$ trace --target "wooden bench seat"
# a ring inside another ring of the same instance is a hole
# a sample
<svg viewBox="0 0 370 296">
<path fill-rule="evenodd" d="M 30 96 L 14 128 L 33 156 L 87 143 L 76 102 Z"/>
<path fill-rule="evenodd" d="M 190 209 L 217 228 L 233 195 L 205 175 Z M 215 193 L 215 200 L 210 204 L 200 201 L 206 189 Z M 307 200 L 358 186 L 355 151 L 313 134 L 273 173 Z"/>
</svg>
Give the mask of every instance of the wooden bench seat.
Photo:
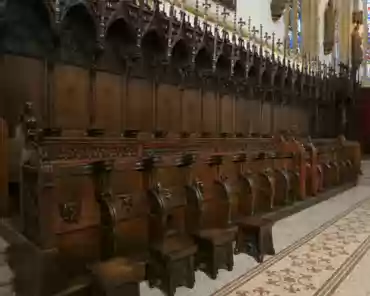
<svg viewBox="0 0 370 296">
<path fill-rule="evenodd" d="M 93 296 L 117 296 L 122 295 L 139 296 L 140 294 L 139 284 L 145 277 L 145 272 L 146 268 L 144 263 L 136 260 L 133 261 L 127 258 L 117 257 L 111 259 L 94 265 L 91 270 L 93 280 L 91 290 Z"/>
</svg>

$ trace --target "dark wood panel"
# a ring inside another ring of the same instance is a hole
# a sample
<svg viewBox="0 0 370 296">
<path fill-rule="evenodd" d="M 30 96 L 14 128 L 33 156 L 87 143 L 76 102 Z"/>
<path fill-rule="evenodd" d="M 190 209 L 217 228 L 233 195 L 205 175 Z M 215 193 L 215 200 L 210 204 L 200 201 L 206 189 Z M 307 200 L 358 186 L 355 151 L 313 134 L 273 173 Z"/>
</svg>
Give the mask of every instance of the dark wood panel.
<svg viewBox="0 0 370 296">
<path fill-rule="evenodd" d="M 272 105 L 268 102 L 267 102 L 262 105 L 262 109 L 261 128 L 261 133 L 264 134 L 269 134 L 271 129 L 271 117 Z"/>
<path fill-rule="evenodd" d="M 98 72 L 96 78 L 96 103 L 95 107 L 96 117 L 96 124 L 98 128 L 103 128 L 109 133 L 117 134 L 121 132 L 121 122 L 123 122 L 123 109 L 126 91 L 125 86 L 124 80 L 122 76 L 111 74 L 104 72 Z"/>
<path fill-rule="evenodd" d="M 197 89 L 188 89 L 183 91 L 183 125 L 184 131 L 191 132 L 199 132 L 201 129 L 201 106 L 200 91 Z"/>
<path fill-rule="evenodd" d="M 181 130 L 181 108 L 180 93 L 178 87 L 171 85 L 162 84 L 158 87 L 157 96 L 157 129 L 161 130 L 177 132 Z"/>
<path fill-rule="evenodd" d="M 256 100 L 248 100 L 247 103 L 247 112 L 249 119 L 249 132 L 259 132 L 260 130 L 260 103 Z"/>
<path fill-rule="evenodd" d="M 234 103 L 234 96 L 230 95 L 225 95 L 220 98 L 221 100 L 221 132 L 231 133 L 235 132 L 233 131 L 234 113 L 233 115 L 234 109 L 233 111 Z"/>
<path fill-rule="evenodd" d="M 44 109 L 45 87 L 44 62 L 41 60 L 17 56 L 5 55 L 1 61 L 2 79 L 2 96 L 3 106 L 6 111 L 2 114 L 7 121 L 11 130 L 14 131 L 14 126 L 17 122 L 19 116 L 22 112 L 24 102 L 29 101 L 33 102 L 35 109 L 35 115 L 38 120 L 41 120 L 42 114 Z"/>
<path fill-rule="evenodd" d="M 202 116 L 203 120 L 203 131 L 206 132 L 213 133 L 217 133 L 217 100 L 216 96 L 214 92 L 208 91 L 210 92 L 204 92 L 203 95 L 203 112 Z"/>
<path fill-rule="evenodd" d="M 74 66 L 64 65 L 57 65 L 55 69 L 54 85 L 55 85 L 54 99 L 55 113 L 55 124 L 57 127 L 61 127 L 72 130 L 82 130 L 87 128 L 89 123 L 89 110 L 90 112 L 89 103 L 90 99 L 89 82 L 89 74 L 88 70 Z"/>
<path fill-rule="evenodd" d="M 153 101 L 152 82 L 147 80 L 134 78 L 136 79 L 130 79 L 129 84 L 126 113 L 127 119 L 127 129 L 138 129 L 144 131 L 153 131 Z"/>
</svg>

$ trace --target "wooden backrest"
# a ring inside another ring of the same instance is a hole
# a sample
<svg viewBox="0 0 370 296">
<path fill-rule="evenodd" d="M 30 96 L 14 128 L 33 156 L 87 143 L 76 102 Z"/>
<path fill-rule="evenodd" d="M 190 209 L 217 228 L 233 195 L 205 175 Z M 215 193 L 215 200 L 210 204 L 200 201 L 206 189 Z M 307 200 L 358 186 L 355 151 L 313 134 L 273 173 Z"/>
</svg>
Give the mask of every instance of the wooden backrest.
<svg viewBox="0 0 370 296">
<path fill-rule="evenodd" d="M 163 242 L 166 237 L 177 235 L 181 235 L 186 233 L 186 216 L 187 194 L 186 190 L 188 182 L 189 167 L 193 160 L 192 154 L 167 154 L 159 157 L 155 163 L 151 171 L 151 182 L 149 194 L 150 218 L 150 223 L 149 230 L 151 243 Z"/>
<path fill-rule="evenodd" d="M 226 227 L 230 221 L 230 202 L 228 193 L 223 179 L 221 180 L 219 172 L 219 167 L 222 163 L 222 155 L 213 153 L 214 154 L 203 153 L 205 154 L 198 154 L 195 162 L 192 167 L 188 181 L 191 186 L 192 191 L 188 195 L 188 228 L 191 233 L 205 229 Z"/>
<path fill-rule="evenodd" d="M 221 178 L 225 183 L 229 192 L 230 200 L 230 210 L 231 220 L 235 221 L 239 218 L 249 216 L 253 214 L 253 210 L 255 195 L 255 187 L 253 177 L 254 176 L 246 171 L 247 157 L 246 153 L 243 151 L 234 150 L 234 153 L 228 153 L 224 155 L 222 163 L 220 167 L 220 174 Z"/>
<path fill-rule="evenodd" d="M 94 162 L 96 197 L 100 205 L 102 232 L 102 258 L 107 258 L 118 255 L 123 256 L 145 256 L 149 242 L 148 223 L 149 215 L 147 197 L 147 191 L 149 188 L 149 179 L 146 172 L 146 160 L 135 157 L 124 157 L 109 161 Z"/>
</svg>

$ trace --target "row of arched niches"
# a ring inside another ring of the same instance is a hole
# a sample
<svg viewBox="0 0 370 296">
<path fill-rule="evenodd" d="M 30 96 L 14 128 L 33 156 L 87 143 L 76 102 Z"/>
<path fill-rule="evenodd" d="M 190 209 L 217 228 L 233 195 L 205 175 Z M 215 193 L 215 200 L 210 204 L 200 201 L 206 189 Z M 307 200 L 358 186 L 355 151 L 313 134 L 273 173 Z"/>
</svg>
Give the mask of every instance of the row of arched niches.
<svg viewBox="0 0 370 296">
<path fill-rule="evenodd" d="M 187 84 L 200 84 L 214 85 L 228 92 L 237 91 L 244 91 L 252 86 L 256 94 L 263 93 L 263 98 L 268 99 L 274 89 L 275 99 L 289 101 L 295 98 L 306 100 L 333 101 L 337 93 L 351 89 L 350 74 L 346 67 L 341 67 L 340 73 L 335 73 L 332 68 L 321 67 L 321 71 L 314 71 L 307 65 L 297 65 L 275 55 L 265 56 L 264 49 L 257 46 L 253 47 L 249 42 L 221 29 L 216 36 L 200 18 L 197 24 L 189 21 L 186 15 L 165 13 L 158 5 L 150 6 L 138 0 L 127 0 L 123 1 L 113 0 L 100 1 L 92 0 L 59 0 L 55 1 L 37 0 L 13 0 L 8 2 L 2 14 L 2 51 L 42 57 L 52 61 L 60 61 L 89 68 L 97 68 L 115 72 L 125 71 L 138 72 Z"/>
</svg>

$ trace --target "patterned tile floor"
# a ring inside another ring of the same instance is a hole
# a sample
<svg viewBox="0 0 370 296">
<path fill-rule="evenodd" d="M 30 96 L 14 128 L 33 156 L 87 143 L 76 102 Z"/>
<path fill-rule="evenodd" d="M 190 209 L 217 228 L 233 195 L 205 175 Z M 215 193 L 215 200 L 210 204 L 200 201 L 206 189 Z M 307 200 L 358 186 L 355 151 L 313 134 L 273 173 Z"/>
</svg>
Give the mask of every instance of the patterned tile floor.
<svg viewBox="0 0 370 296">
<path fill-rule="evenodd" d="M 244 296 L 260 296 L 310 295 L 321 296 L 333 292 L 338 285 L 338 279 L 343 279 L 350 266 L 349 258 L 354 259 L 350 262 L 357 262 L 367 249 L 370 232 L 370 201 L 366 201 L 370 194 L 370 161 L 365 161 L 363 167 L 364 174 L 358 186 L 338 195 L 337 196 L 276 223 L 273 230 L 275 249 L 279 254 L 271 258 L 261 265 L 257 265 L 254 260 L 245 255 L 239 255 L 235 257 L 235 266 L 232 272 L 220 271 L 218 278 L 214 282 L 201 272 L 196 272 L 196 285 L 194 289 L 178 288 L 175 296 L 207 296 L 216 293 L 215 295 Z M 159 296 L 163 294 L 158 289 L 150 289 L 144 282 L 141 286 L 141 295 L 150 296 Z M 338 294 L 338 296 L 370 296 L 366 294 Z M 336 293 L 340 293 L 340 289 L 345 282 L 338 289 Z M 323 285 L 330 278 L 329 284 Z M 270 289 L 271 293 L 262 290 Z M 346 263 L 342 271 L 341 265 Z M 345 290 L 346 286 L 341 290 Z"/>
<path fill-rule="evenodd" d="M 370 197 L 351 210 L 341 214 L 315 231 L 264 263 L 239 279 L 231 283 L 214 295 L 221 296 L 258 296 L 262 295 L 277 296 L 289 295 L 316 296 L 331 295 L 336 286 L 359 260 L 370 248 Z"/>
</svg>

